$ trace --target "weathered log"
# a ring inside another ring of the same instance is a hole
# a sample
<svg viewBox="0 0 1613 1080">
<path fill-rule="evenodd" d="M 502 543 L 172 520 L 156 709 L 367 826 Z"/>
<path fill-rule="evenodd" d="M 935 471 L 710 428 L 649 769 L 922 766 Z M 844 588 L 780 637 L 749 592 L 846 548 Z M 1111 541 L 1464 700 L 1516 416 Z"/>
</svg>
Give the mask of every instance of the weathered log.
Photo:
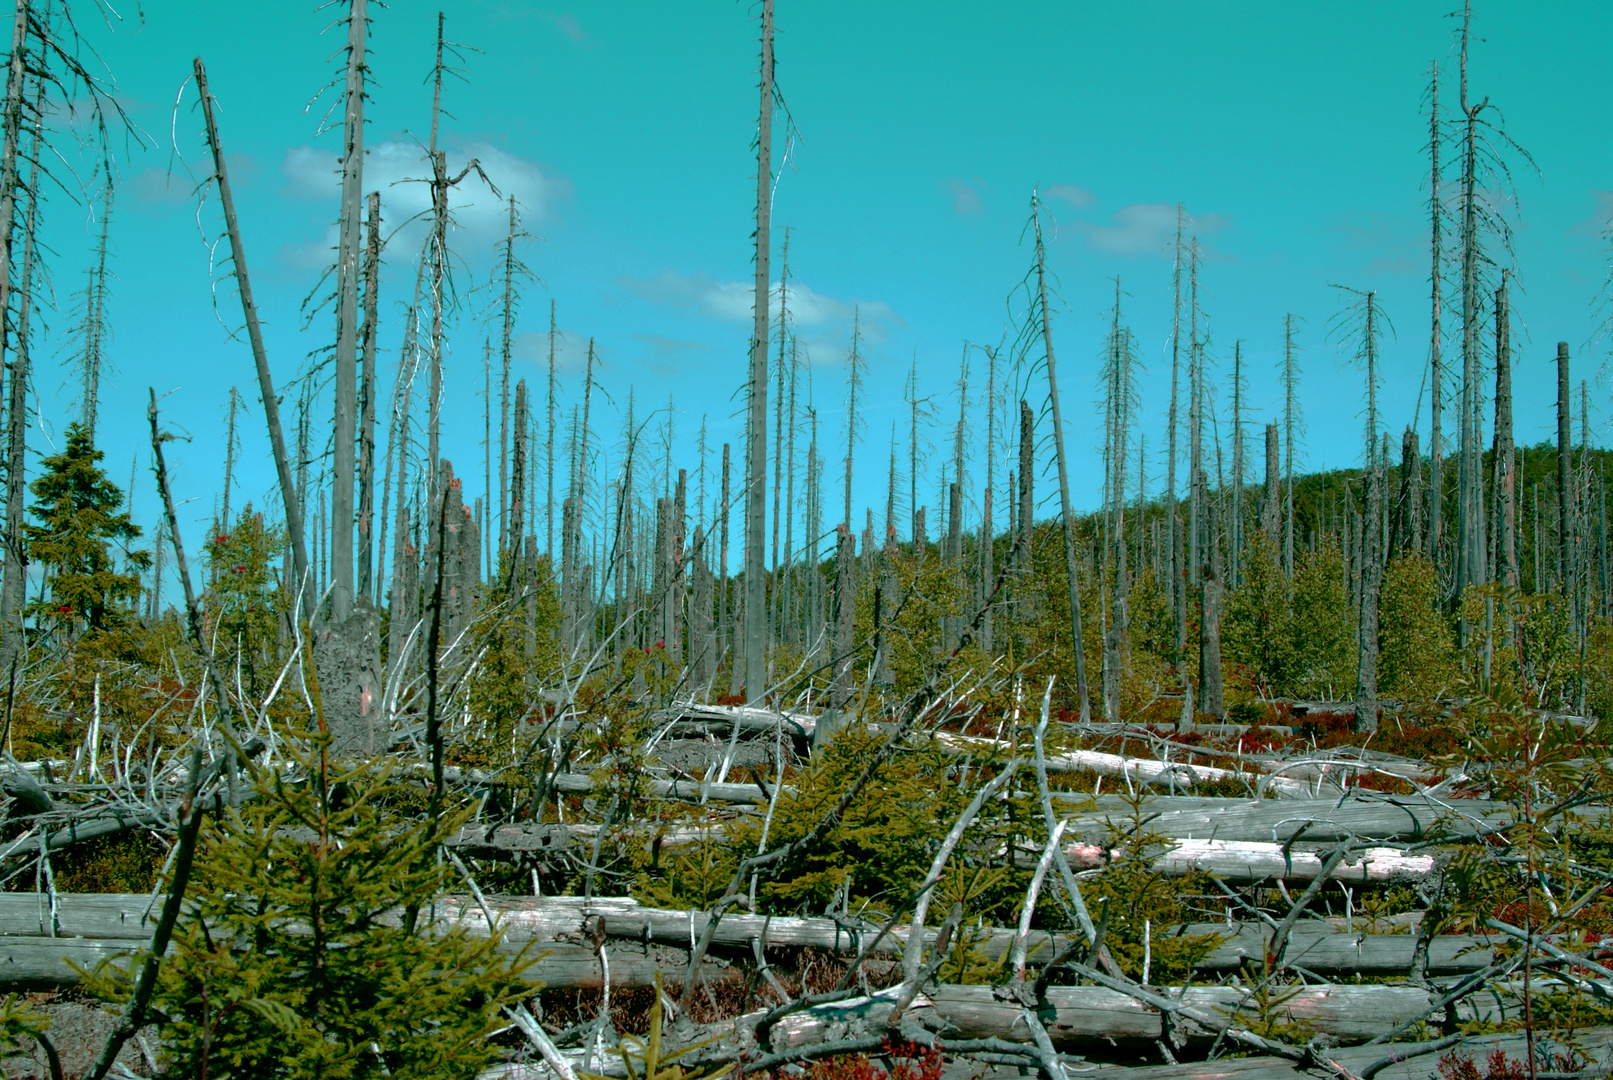
<svg viewBox="0 0 1613 1080">
<path fill-rule="evenodd" d="M 685 948 L 705 932 L 707 913 L 643 907 L 629 897 L 489 897 L 485 899 L 509 942 L 579 942 L 591 924 L 609 939 Z M 0 894 L 0 949 L 48 937 L 53 926 L 58 939 L 148 940 L 152 925 L 147 894 L 58 894 L 53 922 L 49 899 L 31 894 Z M 1317 973 L 1407 974 L 1415 947 L 1415 935 L 1348 932 L 1326 920 L 1301 920 L 1290 934 L 1287 959 Z M 853 956 L 878 934 L 879 924 L 863 919 L 776 917 L 734 913 L 720 918 L 712 945 L 748 955 L 758 938 L 764 949 L 810 948 Z M 1224 971 L 1262 960 L 1271 932 L 1250 924 L 1204 923 L 1156 930 L 1157 935 L 1217 935 L 1223 939 L 1196 967 L 1205 971 Z M 1428 952 L 1429 974 L 1461 974 L 1480 969 L 1490 961 L 1494 937 L 1451 935 L 1432 938 Z M 480 904 L 466 896 L 446 896 L 435 906 L 440 924 L 448 926 L 462 920 L 472 934 L 488 932 Z M 966 943 L 991 961 L 999 960 L 1013 945 L 1014 930 L 986 927 L 973 931 Z M 1033 930 L 1026 941 L 1029 964 L 1038 965 L 1069 944 L 1071 938 Z M 870 955 L 889 958 L 905 949 L 907 927 L 896 927 Z M 934 931 L 926 931 L 926 942 L 933 944 Z"/>
<path fill-rule="evenodd" d="M 1314 985 L 1284 989 L 1285 999 L 1278 1008 L 1283 1018 L 1308 1025 L 1313 1031 L 1343 1041 L 1364 1041 L 1420 1015 L 1439 999 L 1437 995 L 1410 985 Z M 1098 1039 L 1156 1039 L 1166 1034 L 1158 1010 L 1120 992 L 1101 987 L 1051 987 L 1035 1010 L 1056 1046 L 1067 1048 Z M 1027 1044 L 1032 1038 L 1021 1016 L 1026 1007 L 1014 997 L 992 986 L 947 984 L 932 988 L 915 998 L 908 1012 L 917 1022 L 952 1039 L 994 1038 Z M 856 1029 L 876 1029 L 889 1015 L 891 1000 L 888 993 L 815 1007 L 787 1016 L 772 1027 L 771 1041 L 775 1049 L 845 1038 Z M 1159 992 L 1203 1012 L 1247 1023 L 1255 1014 L 1246 994 L 1236 987 L 1168 988 Z M 1458 1022 L 1501 1019 L 1504 1011 L 1494 998 L 1474 996 L 1457 1004 Z M 1176 1026 L 1192 1035 L 1214 1035 L 1179 1017 Z"/>
<path fill-rule="evenodd" d="M 1482 800 L 1436 800 L 1418 796 L 1387 796 L 1372 794 L 1348 799 L 1217 800 L 1159 797 L 1143 803 L 1144 830 L 1175 839 L 1187 839 L 1283 843 L 1300 838 L 1313 844 L 1347 840 L 1423 840 L 1433 836 L 1465 837 L 1515 821 L 1517 814 L 1504 804 Z M 1115 834 L 1131 831 L 1132 811 L 1123 804 L 1115 808 L 1075 814 L 1065 836 L 1092 844 Z"/>
<path fill-rule="evenodd" d="M 1284 960 L 1316 973 L 1376 975 L 1409 974 L 1416 958 L 1416 934 L 1376 934 L 1337 931 L 1331 924 L 1312 925 L 1321 920 L 1306 920 L 1290 932 Z M 1263 962 L 1273 931 L 1249 924 L 1191 924 L 1180 929 L 1186 935 L 1217 934 L 1223 939 L 1206 957 L 1194 965 L 1196 970 L 1208 972 L 1236 970 L 1248 962 L 1258 966 Z M 1499 936 L 1439 935 L 1429 939 L 1427 950 L 1427 974 L 1433 976 L 1460 975 L 1483 969 L 1495 959 L 1494 945 L 1502 940 Z"/>
<path fill-rule="evenodd" d="M 1191 839 L 1176 841 L 1153 858 L 1151 871 L 1171 878 L 1201 871 L 1229 882 L 1250 883 L 1266 880 L 1311 881 L 1323 875 L 1325 855 L 1315 850 L 1275 843 Z M 1330 880 L 1360 884 L 1423 880 L 1433 873 L 1437 864 L 1433 855 L 1412 855 L 1396 848 L 1376 847 L 1353 850 L 1325 876 Z M 1086 874 L 1099 873 L 1115 859 L 1116 851 L 1099 845 L 1075 844 L 1065 850 L 1071 865 L 1086 867 Z"/>
<path fill-rule="evenodd" d="M 652 715 L 652 721 L 705 727 L 715 731 L 730 732 L 736 727 L 744 733 L 776 733 L 782 720 L 785 734 L 795 739 L 809 740 L 815 730 L 817 718 L 807 713 L 778 711 L 761 707 L 740 705 L 727 706 L 691 703 L 677 703 Z"/>
<path fill-rule="evenodd" d="M 81 980 L 77 968 L 92 970 L 104 960 L 125 957 L 138 952 L 142 943 L 130 937 L 108 938 L 56 937 L 0 937 L 0 985 L 31 987 L 58 987 L 75 985 Z M 529 955 L 533 961 L 523 972 L 524 979 L 548 989 L 598 989 L 604 985 L 604 968 L 591 945 L 547 941 L 534 944 Z M 658 973 L 678 972 L 680 979 L 688 971 L 689 951 L 659 944 L 614 941 L 605 945 L 612 988 L 638 988 L 654 986 Z M 703 958 L 697 982 L 713 984 L 739 978 L 743 969 L 714 957 Z M 500 951 L 514 952 L 525 943 L 507 942 Z"/>
<path fill-rule="evenodd" d="M 1285 797 L 1315 798 L 1316 784 L 1280 776 L 1270 777 L 1255 771 L 1240 772 L 1211 766 L 1133 757 L 1096 751 L 1078 750 L 1047 756 L 1046 769 L 1056 772 L 1087 772 L 1116 777 L 1135 783 L 1191 788 L 1196 784 L 1230 781 L 1244 784 L 1252 793 L 1256 786 L 1264 782 L 1270 790 Z M 938 732 L 937 740 L 956 751 L 978 753 L 988 749 L 1004 751 L 1008 748 L 1000 741 Z"/>
</svg>

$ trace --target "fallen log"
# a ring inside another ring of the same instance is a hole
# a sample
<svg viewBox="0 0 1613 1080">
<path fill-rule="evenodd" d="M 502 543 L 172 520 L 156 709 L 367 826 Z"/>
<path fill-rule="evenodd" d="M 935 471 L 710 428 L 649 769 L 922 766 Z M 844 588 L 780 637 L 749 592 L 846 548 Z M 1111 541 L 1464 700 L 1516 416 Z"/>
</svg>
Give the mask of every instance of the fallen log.
<svg viewBox="0 0 1613 1080">
<path fill-rule="evenodd" d="M 705 933 L 708 913 L 645 907 L 627 897 L 485 897 L 506 941 L 575 944 L 598 932 L 614 942 L 666 945 L 685 949 Z M 142 942 L 149 939 L 154 919 L 147 894 L 58 894 L 54 911 L 46 896 L 0 893 L 0 950 L 41 940 L 93 939 Z M 880 923 L 862 918 L 786 917 L 731 913 L 719 919 L 712 946 L 750 956 L 755 941 L 767 950 L 808 948 L 853 957 L 879 934 Z M 1373 934 L 1348 931 L 1327 921 L 1306 919 L 1297 923 L 1290 935 L 1287 959 L 1312 971 L 1388 975 L 1409 973 L 1417 940 L 1413 934 Z M 1158 936 L 1215 935 L 1222 940 L 1196 967 L 1205 972 L 1230 971 L 1262 960 L 1271 931 L 1251 924 L 1202 923 L 1156 930 Z M 1488 965 L 1495 936 L 1447 935 L 1431 938 L 1428 950 L 1429 975 L 1464 974 Z M 462 922 L 473 935 L 489 932 L 481 904 L 466 896 L 450 895 L 435 905 L 440 926 Z M 999 961 L 1013 945 L 1015 930 L 985 926 L 972 932 L 965 942 L 989 961 Z M 1033 930 L 1027 939 L 1027 959 L 1032 966 L 1043 963 L 1071 942 L 1070 937 Z M 909 929 L 900 925 L 884 936 L 870 955 L 887 959 L 903 953 Z M 935 931 L 925 931 L 926 944 L 934 945 Z"/>
<path fill-rule="evenodd" d="M 1326 985 L 1284 988 L 1279 1018 L 1306 1025 L 1316 1033 L 1344 1041 L 1363 1041 L 1419 1016 L 1440 998 L 1426 989 L 1403 985 Z M 1157 1039 L 1167 1034 L 1158 1010 L 1116 990 L 1087 986 L 1049 988 L 1035 1010 L 1056 1046 L 1070 1048 L 1101 1039 Z M 1026 1007 L 1010 993 L 993 986 L 945 984 L 929 989 L 915 998 L 907 1013 L 917 1022 L 951 1040 L 993 1038 L 1027 1044 L 1033 1039 L 1021 1016 Z M 890 1015 L 890 992 L 813 1007 L 787 1016 L 772 1027 L 771 1042 L 775 1050 L 846 1038 L 852 1031 L 878 1029 Z M 1155 988 L 1158 993 L 1212 1016 L 1247 1023 L 1257 1014 L 1245 991 L 1232 987 Z M 1509 1000 L 1474 996 L 1457 1004 L 1458 1023 L 1498 1020 L 1511 1013 Z M 1192 1036 L 1214 1035 L 1180 1016 L 1172 1025 Z"/>
<path fill-rule="evenodd" d="M 727 706 L 688 702 L 678 703 L 652 714 L 652 722 L 699 727 L 730 734 L 735 729 L 749 733 L 776 733 L 782 723 L 784 734 L 798 740 L 811 739 L 817 720 L 815 715 L 741 705 Z"/>
<path fill-rule="evenodd" d="M 1114 777 L 1133 783 L 1189 788 L 1201 783 L 1234 782 L 1242 784 L 1252 793 L 1264 780 L 1271 791 L 1289 798 L 1315 798 L 1317 785 L 1284 777 L 1266 777 L 1262 773 L 1237 771 L 1185 762 L 1170 762 L 1088 750 L 1078 750 L 1047 756 L 1045 764 L 1050 772 L 1085 772 Z M 960 753 L 1006 752 L 1007 746 L 1000 741 L 941 732 L 935 737 L 944 745 Z"/>
<path fill-rule="evenodd" d="M 1325 856 L 1322 852 L 1276 843 L 1189 839 L 1175 841 L 1153 858 L 1150 871 L 1169 877 L 1179 877 L 1200 871 L 1230 882 L 1246 884 L 1272 879 L 1291 881 L 1311 881 L 1323 876 Z M 1354 850 L 1326 874 L 1327 880 L 1364 884 L 1423 880 L 1435 872 L 1436 858 L 1430 855 L 1413 855 L 1396 848 L 1376 847 Z M 1064 851 L 1072 867 L 1084 867 L 1082 876 L 1100 873 L 1116 858 L 1116 850 L 1101 845 L 1075 844 Z"/>
<path fill-rule="evenodd" d="M 1371 794 L 1347 799 L 1217 800 L 1163 797 L 1147 800 L 1142 806 L 1145 831 L 1174 839 L 1211 840 L 1284 843 L 1301 838 L 1314 844 L 1347 840 L 1424 840 L 1432 836 L 1463 838 L 1516 821 L 1517 812 L 1504 804 L 1483 800 L 1440 800 L 1417 796 L 1386 796 Z M 1133 825 L 1131 808 L 1121 804 L 1114 808 L 1075 814 L 1065 836 L 1094 844 L 1117 832 L 1128 833 Z"/>
</svg>

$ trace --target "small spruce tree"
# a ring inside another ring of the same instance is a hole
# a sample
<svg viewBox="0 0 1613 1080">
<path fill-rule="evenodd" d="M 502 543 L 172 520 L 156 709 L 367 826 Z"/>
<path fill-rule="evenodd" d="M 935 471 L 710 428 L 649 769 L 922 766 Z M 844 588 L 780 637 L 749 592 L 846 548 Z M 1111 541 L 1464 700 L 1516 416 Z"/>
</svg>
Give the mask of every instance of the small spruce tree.
<svg viewBox="0 0 1613 1080">
<path fill-rule="evenodd" d="M 53 569 L 47 581 L 50 596 L 29 605 L 28 614 L 47 619 L 65 630 L 81 622 L 94 631 L 109 628 L 121 622 L 142 594 L 138 572 L 150 566 L 150 552 L 125 549 L 124 573 L 116 569 L 110 547 L 113 541 L 127 542 L 142 535 L 123 506 L 124 493 L 107 479 L 99 464 L 103 457 L 86 428 L 76 422 L 68 428 L 64 450 L 41 461 L 43 472 L 30 486 L 36 501 L 29 511 L 39 524 L 24 525 L 28 557 Z"/>
</svg>

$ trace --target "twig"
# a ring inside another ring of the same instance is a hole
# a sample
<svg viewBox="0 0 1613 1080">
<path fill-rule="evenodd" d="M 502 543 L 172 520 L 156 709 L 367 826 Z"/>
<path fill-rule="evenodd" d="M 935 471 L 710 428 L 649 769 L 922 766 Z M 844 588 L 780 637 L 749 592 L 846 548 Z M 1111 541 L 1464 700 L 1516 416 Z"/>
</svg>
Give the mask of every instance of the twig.
<svg viewBox="0 0 1613 1080">
<path fill-rule="evenodd" d="M 187 788 L 179 808 L 179 838 L 172 883 L 159 921 L 154 931 L 149 951 L 138 974 L 130 1001 L 119 1018 L 88 1075 L 91 1080 L 102 1080 L 110 1069 L 123 1044 L 142 1026 L 161 962 L 178 918 L 192 869 L 196 844 L 205 808 L 195 799 L 201 770 L 201 749 L 197 746 L 192 748 Z"/>
</svg>

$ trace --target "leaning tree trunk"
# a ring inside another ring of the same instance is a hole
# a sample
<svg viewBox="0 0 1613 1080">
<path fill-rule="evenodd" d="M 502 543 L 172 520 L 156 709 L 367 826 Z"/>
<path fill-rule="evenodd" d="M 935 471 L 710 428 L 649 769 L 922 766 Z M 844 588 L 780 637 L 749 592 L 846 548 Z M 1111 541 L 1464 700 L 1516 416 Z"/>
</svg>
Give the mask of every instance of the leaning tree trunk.
<svg viewBox="0 0 1613 1080">
<path fill-rule="evenodd" d="M 1090 706 L 1079 593 L 1078 564 L 1074 518 L 1069 489 L 1068 467 L 1064 443 L 1045 276 L 1045 252 L 1039 215 L 1039 205 L 1033 198 L 1033 216 L 1035 235 L 1038 300 L 1060 493 L 1073 653 L 1081 722 L 1090 722 Z"/>
<path fill-rule="evenodd" d="M 769 331 L 769 290 L 771 149 L 773 94 L 773 0 L 763 0 L 760 70 L 760 103 L 757 136 L 754 323 L 750 352 L 744 627 L 744 688 L 747 701 L 760 705 L 766 690 L 766 569 L 764 563 L 766 534 L 767 374 Z"/>
<path fill-rule="evenodd" d="M 250 345 L 253 355 L 275 464 L 284 505 L 286 523 L 293 555 L 293 571 L 296 578 L 297 616 L 303 620 L 309 618 L 312 595 L 309 577 L 310 566 L 306 547 L 299 501 L 286 450 L 279 413 L 279 400 L 275 392 L 250 285 L 249 275 L 222 148 L 204 66 L 200 58 L 196 58 L 193 65 L 222 209 L 224 214 L 233 268 Z"/>
</svg>

